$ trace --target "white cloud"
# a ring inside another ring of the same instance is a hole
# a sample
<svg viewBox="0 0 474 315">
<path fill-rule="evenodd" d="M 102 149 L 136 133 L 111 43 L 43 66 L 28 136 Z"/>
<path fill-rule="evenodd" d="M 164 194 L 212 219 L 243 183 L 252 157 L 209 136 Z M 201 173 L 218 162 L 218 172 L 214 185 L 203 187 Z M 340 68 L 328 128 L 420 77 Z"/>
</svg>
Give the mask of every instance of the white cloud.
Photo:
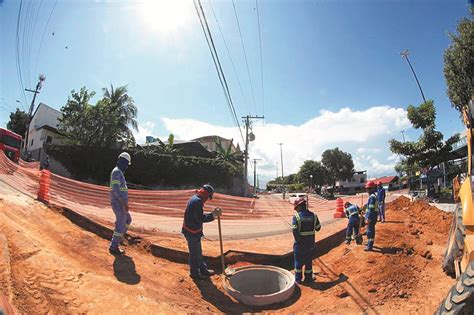
<svg viewBox="0 0 474 315">
<path fill-rule="evenodd" d="M 283 142 L 283 162 L 285 175 L 297 172 L 304 160 L 309 159 L 319 160 L 324 150 L 337 147 L 352 154 L 356 169 L 364 169 L 375 176 L 393 173 L 393 163 L 383 164 L 378 161 L 385 161 L 390 154 L 388 146 L 388 140 L 396 135 L 402 129 L 410 125 L 404 109 L 387 106 L 379 106 L 360 111 L 355 111 L 345 107 L 337 112 L 322 110 L 319 115 L 299 126 L 267 123 L 263 125 L 256 124 L 253 129 L 257 139 L 249 145 L 250 158 L 261 158 L 258 168 L 261 178 L 271 179 L 275 177 L 275 164 L 280 162 L 280 148 L 277 143 Z M 166 129 L 174 134 L 177 139 L 187 140 L 208 135 L 218 135 L 228 138 L 233 138 L 243 149 L 242 140 L 237 128 L 214 125 L 204 122 L 191 119 L 177 119 L 163 118 L 162 120 Z"/>
<path fill-rule="evenodd" d="M 147 122 L 141 123 L 139 124 L 138 131 L 134 132 L 134 134 L 135 140 L 137 144 L 141 144 L 145 143 L 146 140 L 146 136 L 152 136 L 154 135 L 154 131 L 155 123 L 148 121 Z"/>
</svg>

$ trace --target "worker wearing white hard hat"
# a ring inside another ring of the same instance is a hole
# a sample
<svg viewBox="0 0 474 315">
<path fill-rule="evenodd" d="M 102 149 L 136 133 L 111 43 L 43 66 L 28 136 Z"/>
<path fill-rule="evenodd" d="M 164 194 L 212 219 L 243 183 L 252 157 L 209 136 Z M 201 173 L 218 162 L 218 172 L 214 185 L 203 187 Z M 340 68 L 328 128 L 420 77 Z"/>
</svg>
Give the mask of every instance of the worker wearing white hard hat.
<svg viewBox="0 0 474 315">
<path fill-rule="evenodd" d="M 128 230 L 132 220 L 129 212 L 128 197 L 128 190 L 124 174 L 129 165 L 131 165 L 131 158 L 130 154 L 126 152 L 122 152 L 118 157 L 117 166 L 112 170 L 110 180 L 110 197 L 112 209 L 116 217 L 115 226 L 112 239 L 109 248 L 109 252 L 114 255 L 120 255 L 125 254 L 123 250 L 119 248 L 119 244 Z"/>
</svg>

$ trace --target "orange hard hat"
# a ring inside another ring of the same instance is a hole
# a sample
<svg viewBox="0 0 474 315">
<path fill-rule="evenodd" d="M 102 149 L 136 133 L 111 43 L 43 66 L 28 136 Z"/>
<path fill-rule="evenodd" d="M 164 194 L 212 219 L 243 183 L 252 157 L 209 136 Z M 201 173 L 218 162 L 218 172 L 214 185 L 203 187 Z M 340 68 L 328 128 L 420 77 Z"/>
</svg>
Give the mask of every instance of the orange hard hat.
<svg viewBox="0 0 474 315">
<path fill-rule="evenodd" d="M 377 185 L 373 182 L 375 181 L 368 181 L 365 186 L 365 188 L 375 188 L 376 186 Z"/>
<path fill-rule="evenodd" d="M 298 206 L 304 203 L 306 203 L 306 199 L 303 197 L 298 197 L 300 198 L 296 198 L 293 203 L 294 207 L 295 211 L 296 210 Z"/>
</svg>

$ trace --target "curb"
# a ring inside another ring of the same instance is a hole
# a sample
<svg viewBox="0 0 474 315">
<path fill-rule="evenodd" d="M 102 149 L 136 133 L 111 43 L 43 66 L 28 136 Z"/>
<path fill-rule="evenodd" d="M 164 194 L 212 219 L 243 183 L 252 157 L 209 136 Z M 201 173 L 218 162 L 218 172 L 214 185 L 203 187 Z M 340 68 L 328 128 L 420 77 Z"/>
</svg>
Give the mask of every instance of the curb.
<svg viewBox="0 0 474 315">
<path fill-rule="evenodd" d="M 0 273 L 1 271 L 0 277 L 5 283 L 6 288 L 4 292 L 8 301 L 11 302 L 13 297 L 12 290 L 12 284 L 11 271 L 12 273 L 10 262 L 10 250 L 8 249 L 8 245 L 7 238 L 4 234 L 0 234 Z M 1 292 L 0 295 L 1 297 Z"/>
<path fill-rule="evenodd" d="M 293 269 L 293 251 L 280 255 L 261 254 L 259 253 L 234 250 L 229 250 L 224 253 L 226 260 L 226 264 L 233 264 L 239 262 L 246 262 L 254 264 L 272 265 L 288 269 Z M 148 241 L 135 233 L 127 232 L 132 240 L 132 244 L 140 243 L 144 244 L 144 248 L 149 250 L 152 255 L 177 263 L 184 264 L 188 264 L 188 252 L 165 247 Z M 82 215 L 68 208 L 63 207 L 59 212 L 74 224 L 104 239 L 110 240 L 112 238 L 113 230 Z M 316 241 L 315 246 L 315 250 L 313 254 L 313 258 L 320 257 L 339 245 L 344 241 L 345 237 L 346 228 L 341 230 L 320 240 Z M 220 261 L 220 255 L 216 256 L 204 256 L 209 266 L 217 270 L 221 270 Z"/>
</svg>

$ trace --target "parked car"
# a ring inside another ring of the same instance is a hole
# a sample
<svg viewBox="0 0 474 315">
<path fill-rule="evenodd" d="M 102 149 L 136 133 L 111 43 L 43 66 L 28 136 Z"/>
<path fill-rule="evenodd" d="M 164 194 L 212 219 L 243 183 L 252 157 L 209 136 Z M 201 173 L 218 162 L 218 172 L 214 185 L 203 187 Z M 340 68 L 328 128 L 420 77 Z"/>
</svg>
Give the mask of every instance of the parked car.
<svg viewBox="0 0 474 315">
<path fill-rule="evenodd" d="M 296 194 L 291 194 L 288 199 L 291 204 L 293 204 L 296 199 L 301 197 L 305 197 L 306 199 L 306 193 L 294 193 Z"/>
</svg>

